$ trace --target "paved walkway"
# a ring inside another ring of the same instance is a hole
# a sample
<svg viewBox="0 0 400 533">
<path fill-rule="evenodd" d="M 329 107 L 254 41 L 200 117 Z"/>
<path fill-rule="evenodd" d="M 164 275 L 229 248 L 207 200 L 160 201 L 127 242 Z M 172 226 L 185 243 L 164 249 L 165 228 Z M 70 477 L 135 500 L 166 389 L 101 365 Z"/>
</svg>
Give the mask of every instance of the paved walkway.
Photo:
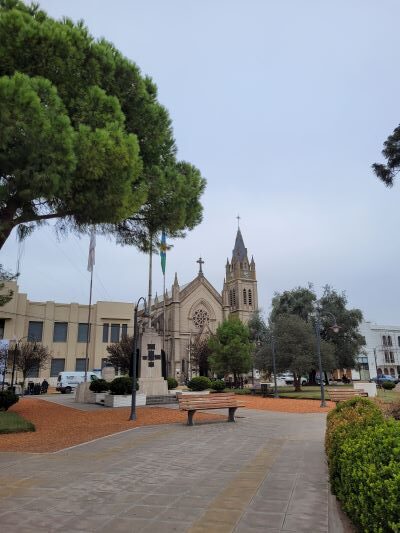
<svg viewBox="0 0 400 533">
<path fill-rule="evenodd" d="M 323 449 L 325 414 L 289 414 L 246 410 L 242 409 L 236 424 L 217 422 L 188 427 L 179 424 L 136 429 L 52 454 L 0 454 L 0 526 L 10 533 L 47 531 L 142 532 L 160 533 L 179 532 L 200 533 L 257 532 L 320 532 L 339 533 L 344 531 L 340 515 L 328 494 L 328 481 Z"/>
</svg>

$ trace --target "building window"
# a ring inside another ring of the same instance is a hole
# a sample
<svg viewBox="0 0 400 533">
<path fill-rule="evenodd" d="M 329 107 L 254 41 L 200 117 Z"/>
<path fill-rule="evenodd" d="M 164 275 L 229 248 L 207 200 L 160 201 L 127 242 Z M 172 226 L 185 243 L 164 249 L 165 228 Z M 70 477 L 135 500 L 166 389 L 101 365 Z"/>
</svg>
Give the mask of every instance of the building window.
<svg viewBox="0 0 400 533">
<path fill-rule="evenodd" d="M 394 368 L 390 368 L 390 375 L 393 377 L 395 377 L 395 370 Z"/>
<path fill-rule="evenodd" d="M 392 363 L 396 362 L 394 360 L 394 354 L 393 352 L 389 352 L 390 360 L 389 362 Z"/>
<path fill-rule="evenodd" d="M 390 335 L 387 337 L 387 340 L 388 346 L 392 346 L 392 339 Z"/>
<path fill-rule="evenodd" d="M 87 358 L 77 358 L 75 362 L 75 371 L 79 371 L 83 372 L 85 371 L 86 359 Z"/>
<path fill-rule="evenodd" d="M 387 346 L 387 342 L 386 337 L 384 334 L 382 337 L 382 341 L 384 346 Z"/>
<path fill-rule="evenodd" d="M 40 342 L 42 341 L 43 329 L 43 322 L 31 321 L 29 321 L 28 332 L 28 341 L 32 342 L 37 341 L 35 342 Z M 36 377 L 34 376 L 29 376 L 32 377 Z"/>
<path fill-rule="evenodd" d="M 234 288 L 232 291 L 233 305 L 233 307 L 236 307 L 236 292 Z"/>
<path fill-rule="evenodd" d="M 88 338 L 88 324 L 86 323 L 79 323 L 78 326 L 78 342 L 87 342 Z M 89 335 L 89 341 L 90 339 L 90 333 Z"/>
<path fill-rule="evenodd" d="M 398 336 L 398 345 L 400 348 L 400 336 Z"/>
<path fill-rule="evenodd" d="M 39 377 L 39 367 L 36 366 L 36 367 L 30 369 L 27 373 L 26 377 L 29 378 L 35 378 Z"/>
<path fill-rule="evenodd" d="M 120 339 L 120 324 L 111 324 L 111 335 L 110 342 L 113 343 L 118 343 Z"/>
<path fill-rule="evenodd" d="M 4 338 L 5 322 L 5 320 L 3 319 L 1 320 L 0 321 L 0 340 Z M 400 337 L 399 338 L 400 340 Z"/>
<path fill-rule="evenodd" d="M 389 373 L 387 368 L 384 368 L 384 374 L 386 375 L 390 374 Z"/>
<path fill-rule="evenodd" d="M 252 305 L 252 292 L 250 288 L 248 291 L 248 301 L 249 305 Z"/>
<path fill-rule="evenodd" d="M 385 363 L 389 363 L 390 362 L 389 353 L 390 352 L 386 351 L 384 353 L 385 359 Z"/>
<path fill-rule="evenodd" d="M 107 343 L 108 343 L 109 335 L 109 323 L 104 323 L 103 326 L 102 342 Z"/>
<path fill-rule="evenodd" d="M 247 303 L 247 296 L 246 289 L 243 289 L 243 302 L 245 306 Z"/>
<path fill-rule="evenodd" d="M 233 295 L 232 290 L 230 290 L 229 295 L 229 301 L 231 308 L 233 305 Z"/>
<path fill-rule="evenodd" d="M 55 358 L 51 360 L 50 378 L 51 377 L 57 377 L 59 373 L 64 371 L 65 367 L 65 359 L 63 358 Z"/>
<path fill-rule="evenodd" d="M 194 325 L 198 328 L 202 328 L 205 325 L 209 323 L 209 315 L 207 311 L 203 309 L 198 309 L 194 312 L 193 317 L 193 321 Z"/>
<path fill-rule="evenodd" d="M 185 360 L 183 359 L 181 363 L 182 373 L 185 373 Z"/>
<path fill-rule="evenodd" d="M 127 337 L 128 333 L 127 332 L 127 324 L 122 324 L 121 327 L 121 337 Z"/>
<path fill-rule="evenodd" d="M 68 323 L 64 322 L 55 322 L 54 324 L 53 337 L 53 342 L 65 342 L 67 341 L 67 337 Z"/>
</svg>

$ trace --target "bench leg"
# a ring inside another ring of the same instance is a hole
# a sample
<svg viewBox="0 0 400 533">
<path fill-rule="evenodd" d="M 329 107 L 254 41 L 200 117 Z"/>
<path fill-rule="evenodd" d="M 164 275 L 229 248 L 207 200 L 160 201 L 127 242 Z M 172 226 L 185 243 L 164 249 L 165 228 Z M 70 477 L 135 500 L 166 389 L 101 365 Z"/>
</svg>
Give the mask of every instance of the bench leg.
<svg viewBox="0 0 400 533">
<path fill-rule="evenodd" d="M 228 422 L 235 422 L 235 414 L 237 407 L 229 407 L 229 413 Z"/>
<path fill-rule="evenodd" d="M 196 410 L 189 410 L 188 413 L 188 420 L 187 424 L 188 426 L 192 426 L 194 425 L 193 422 L 193 418 L 195 411 Z"/>
</svg>

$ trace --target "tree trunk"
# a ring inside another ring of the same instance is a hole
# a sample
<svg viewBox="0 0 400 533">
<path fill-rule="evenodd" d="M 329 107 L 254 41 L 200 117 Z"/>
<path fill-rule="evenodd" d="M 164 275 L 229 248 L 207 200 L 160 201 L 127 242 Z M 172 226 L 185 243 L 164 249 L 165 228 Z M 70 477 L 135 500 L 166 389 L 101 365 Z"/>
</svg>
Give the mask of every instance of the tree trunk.
<svg viewBox="0 0 400 533">
<path fill-rule="evenodd" d="M 294 373 L 294 386 L 295 392 L 301 392 L 301 378 Z"/>
</svg>

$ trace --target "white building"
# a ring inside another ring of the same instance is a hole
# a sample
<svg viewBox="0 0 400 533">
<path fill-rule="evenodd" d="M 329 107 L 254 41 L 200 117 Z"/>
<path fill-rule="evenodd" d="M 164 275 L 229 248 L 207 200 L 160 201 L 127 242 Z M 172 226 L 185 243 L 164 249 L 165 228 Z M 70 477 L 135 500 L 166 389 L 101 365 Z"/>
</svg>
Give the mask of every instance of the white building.
<svg viewBox="0 0 400 533">
<path fill-rule="evenodd" d="M 360 354 L 359 359 L 360 371 L 353 371 L 353 379 L 370 379 L 381 374 L 390 375 L 397 378 L 400 377 L 400 326 L 394 326 L 380 325 L 367 321 L 363 321 L 360 325 L 359 331 L 365 338 L 367 344 L 363 348 L 364 354 Z"/>
</svg>

